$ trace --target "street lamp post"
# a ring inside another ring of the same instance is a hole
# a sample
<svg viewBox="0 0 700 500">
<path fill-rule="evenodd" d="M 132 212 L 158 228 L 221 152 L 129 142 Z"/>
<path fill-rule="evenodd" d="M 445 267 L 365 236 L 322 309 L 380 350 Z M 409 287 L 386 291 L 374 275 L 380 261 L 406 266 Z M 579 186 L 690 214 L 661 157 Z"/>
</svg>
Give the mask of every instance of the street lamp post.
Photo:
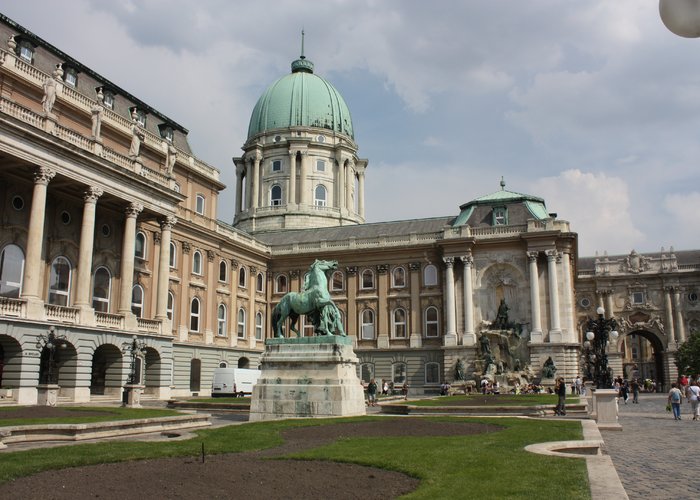
<svg viewBox="0 0 700 500">
<path fill-rule="evenodd" d="M 604 316 L 605 311 L 603 307 L 599 307 L 597 310 L 598 317 L 589 319 L 587 326 L 586 339 L 583 344 L 583 360 L 584 368 L 587 378 L 593 381 L 598 389 L 608 389 L 612 387 L 612 372 L 608 365 L 607 346 L 609 340 L 615 341 L 618 337 L 617 324 L 614 318 L 606 319 Z"/>
<path fill-rule="evenodd" d="M 54 326 L 50 326 L 46 335 L 40 334 L 37 339 L 36 347 L 42 354 L 45 349 L 48 353 L 48 364 L 45 379 L 46 384 L 54 385 L 58 383 L 58 374 L 55 368 L 55 354 L 57 348 L 65 349 L 67 347 L 66 336 L 57 334 Z"/>
</svg>

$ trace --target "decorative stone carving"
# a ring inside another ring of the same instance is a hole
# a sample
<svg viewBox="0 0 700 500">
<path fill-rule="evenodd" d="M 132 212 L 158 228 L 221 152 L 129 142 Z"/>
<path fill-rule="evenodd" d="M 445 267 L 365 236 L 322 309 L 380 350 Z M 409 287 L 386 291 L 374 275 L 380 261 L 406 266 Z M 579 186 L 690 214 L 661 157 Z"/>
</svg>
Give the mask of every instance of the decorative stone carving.
<svg viewBox="0 0 700 500">
<path fill-rule="evenodd" d="M 135 108 L 132 112 L 132 124 L 131 128 L 132 134 L 132 139 L 129 152 L 129 156 L 133 159 L 137 158 L 139 156 L 141 143 L 145 138 L 145 132 L 141 127 L 138 122 L 138 114 Z"/>
<path fill-rule="evenodd" d="M 183 241 L 182 244 L 182 250 L 183 254 L 189 254 L 191 250 L 191 246 L 189 242 Z"/>
<path fill-rule="evenodd" d="M 380 274 L 385 274 L 387 273 L 389 269 L 389 265 L 387 264 L 379 264 L 381 265 L 377 265 L 377 273 Z"/>
<path fill-rule="evenodd" d="M 160 223 L 161 230 L 171 230 L 173 227 L 177 222 L 177 218 L 173 216 L 167 216 L 161 220 Z"/>
<path fill-rule="evenodd" d="M 209 249 L 205 252 L 207 253 L 207 258 L 209 262 L 213 262 L 215 258 L 215 253 L 213 250 Z"/>
<path fill-rule="evenodd" d="M 649 270 L 651 267 L 650 258 L 640 255 L 633 249 L 630 254 L 620 263 L 620 271 L 626 273 L 634 273 L 634 274 Z"/>
<path fill-rule="evenodd" d="M 452 257 L 444 257 L 443 260 L 447 268 L 452 268 L 454 264 L 454 258 Z"/>
<path fill-rule="evenodd" d="M 134 202 L 132 202 L 126 207 L 125 212 L 128 218 L 129 217 L 136 217 L 140 214 L 143 209 L 144 208 L 142 204 Z"/>
<path fill-rule="evenodd" d="M 177 158 L 177 149 L 171 143 L 167 143 L 166 148 L 166 170 L 168 175 L 172 174 Z"/>
<path fill-rule="evenodd" d="M 34 182 L 37 184 L 49 185 L 48 184 L 53 178 L 56 174 L 56 172 L 48 168 L 44 167 L 38 167 L 33 173 Z"/>
<path fill-rule="evenodd" d="M 43 84 L 44 95 L 41 102 L 43 111 L 47 115 L 52 115 L 52 110 L 55 102 L 56 96 L 57 86 L 57 82 L 53 76 L 48 76 L 45 80 Z"/>
<path fill-rule="evenodd" d="M 408 264 L 408 266 L 410 271 L 420 271 L 421 269 L 421 263 L 419 262 L 412 262 Z"/>
<path fill-rule="evenodd" d="M 296 269 L 290 271 L 290 276 L 292 279 L 296 279 L 299 278 L 300 274 L 300 270 Z"/>
<path fill-rule="evenodd" d="M 239 262 L 235 259 L 231 259 L 230 262 L 232 269 L 237 270 L 239 266 Z"/>
<path fill-rule="evenodd" d="M 84 201 L 88 203 L 96 203 L 99 197 L 101 197 L 103 193 L 102 189 L 95 187 L 89 187 L 84 193 Z"/>
<path fill-rule="evenodd" d="M 357 266 L 346 266 L 345 270 L 346 270 L 347 275 L 351 276 L 352 275 L 356 275 L 357 273 Z"/>
</svg>

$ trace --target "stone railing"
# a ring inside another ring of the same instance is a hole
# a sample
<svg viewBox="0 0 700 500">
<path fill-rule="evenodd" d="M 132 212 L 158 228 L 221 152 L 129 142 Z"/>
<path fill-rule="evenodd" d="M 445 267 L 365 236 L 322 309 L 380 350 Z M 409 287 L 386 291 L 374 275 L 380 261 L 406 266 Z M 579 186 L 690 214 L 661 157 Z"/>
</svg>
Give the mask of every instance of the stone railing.
<svg viewBox="0 0 700 500">
<path fill-rule="evenodd" d="M 4 98 L 0 98 L 0 111 L 20 120 L 21 121 L 38 128 L 44 129 L 45 123 L 45 118 L 41 115 L 35 112 L 13 102 L 3 97 Z"/>
<path fill-rule="evenodd" d="M 96 326 L 101 327 L 109 328 L 124 329 L 124 318 L 121 314 L 116 314 L 100 312 L 95 312 L 95 316 Z"/>
<path fill-rule="evenodd" d="M 269 246 L 273 255 L 293 254 L 299 252 L 305 252 L 322 251 L 330 249 L 336 250 L 353 249 L 386 248 L 397 247 L 409 245 L 418 241 L 424 243 L 432 243 L 441 239 L 441 233 L 410 233 L 412 234 L 401 236 L 382 236 L 367 238 L 350 238 L 346 240 L 330 241 L 325 240 L 305 243 L 295 243 Z"/>
<path fill-rule="evenodd" d="M 26 301 L 22 299 L 17 299 L 5 297 L 0 297 L 0 316 L 5 316 L 18 317 L 22 318 L 26 316 Z"/>
<path fill-rule="evenodd" d="M 82 135 L 72 130 L 57 124 L 54 130 L 54 134 L 59 138 L 71 143 L 85 150 L 92 152 L 93 150 L 93 141 L 89 138 Z"/>
<path fill-rule="evenodd" d="M 23 79 L 41 87 L 49 75 L 20 59 L 10 52 L 0 49 L 0 65 Z M 59 81 L 56 95 L 57 99 L 69 102 L 71 106 L 79 109 L 86 113 L 90 114 L 92 108 L 98 102 Z M 197 171 L 206 177 L 219 181 L 220 173 L 217 169 L 194 157 L 188 152 L 176 147 L 178 153 L 177 162 L 187 166 L 191 169 Z M 127 136 L 131 135 L 132 122 L 129 118 L 122 116 L 108 108 L 104 108 L 102 126 L 108 125 Z M 144 144 L 164 154 L 162 138 L 148 131 L 145 131 Z M 36 114 L 40 121 L 28 119 L 24 113 L 14 114 L 10 111 L 0 108 L 0 110 L 12 115 L 21 120 L 43 129 L 43 117 Z M 88 142 L 87 150 L 93 151 L 92 142 L 85 138 Z M 71 143 L 84 147 L 73 140 Z"/>
<path fill-rule="evenodd" d="M 226 238 L 234 241 L 238 241 L 246 245 L 250 248 L 254 248 L 265 254 L 269 254 L 270 250 L 268 246 L 259 242 L 243 232 L 236 230 L 222 222 L 216 220 L 216 232 L 221 235 L 225 236 Z"/>
<path fill-rule="evenodd" d="M 61 306 L 50 304 L 45 304 L 46 319 L 50 321 L 56 321 L 72 323 L 78 323 L 79 313 L 79 308 Z"/>
<path fill-rule="evenodd" d="M 145 331 L 150 333 L 161 334 L 161 327 L 162 323 L 160 320 L 156 320 L 141 318 L 137 318 L 137 326 L 140 331 Z"/>
</svg>

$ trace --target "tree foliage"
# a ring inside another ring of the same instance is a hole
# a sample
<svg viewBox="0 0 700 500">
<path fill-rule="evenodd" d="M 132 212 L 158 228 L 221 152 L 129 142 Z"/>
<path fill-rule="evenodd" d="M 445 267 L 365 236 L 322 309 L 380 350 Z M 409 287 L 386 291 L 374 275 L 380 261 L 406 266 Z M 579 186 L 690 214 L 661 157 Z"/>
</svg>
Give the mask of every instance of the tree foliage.
<svg viewBox="0 0 700 500">
<path fill-rule="evenodd" d="M 693 375 L 700 374 L 700 331 L 695 331 L 688 337 L 684 343 L 680 345 L 676 353 L 676 364 L 678 368 L 679 374 Z"/>
</svg>

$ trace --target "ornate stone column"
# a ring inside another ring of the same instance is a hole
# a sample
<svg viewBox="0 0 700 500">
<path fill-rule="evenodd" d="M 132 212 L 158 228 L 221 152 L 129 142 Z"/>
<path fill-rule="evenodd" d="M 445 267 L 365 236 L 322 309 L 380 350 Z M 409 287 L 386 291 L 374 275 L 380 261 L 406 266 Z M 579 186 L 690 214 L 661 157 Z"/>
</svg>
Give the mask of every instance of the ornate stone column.
<svg viewBox="0 0 700 500">
<path fill-rule="evenodd" d="M 551 321 L 549 334 L 550 338 L 550 342 L 562 342 L 562 338 L 559 303 L 558 281 L 557 268 L 557 261 L 559 254 L 556 249 L 552 249 L 545 252 L 547 257 L 548 265 L 549 290 L 550 310 L 550 321 Z"/>
<path fill-rule="evenodd" d="M 235 212 L 235 216 L 237 216 L 241 213 L 243 206 L 243 202 L 242 198 L 243 192 L 243 185 L 245 174 L 245 166 L 238 164 L 236 167 L 236 191 Z"/>
<path fill-rule="evenodd" d="M 677 330 L 677 337 L 679 345 L 680 344 L 686 341 L 681 302 L 680 298 L 682 290 L 682 287 L 675 287 L 673 300 L 676 317 L 675 325 Z"/>
<path fill-rule="evenodd" d="M 664 296 L 666 319 L 666 332 L 668 336 L 669 344 L 676 344 L 676 338 L 674 326 L 674 322 L 672 305 L 671 294 L 674 288 L 670 286 L 664 286 Z"/>
<path fill-rule="evenodd" d="M 252 168 L 252 188 L 251 207 L 253 210 L 257 209 L 260 205 L 259 197 L 260 189 L 260 164 L 262 159 L 262 155 L 256 152 L 256 153 L 253 159 Z"/>
<path fill-rule="evenodd" d="M 296 169 L 296 157 L 297 159 L 296 151 L 289 151 L 289 183 L 288 188 L 287 203 L 288 207 L 292 208 L 297 205 L 296 190 L 297 192 L 296 177 L 297 174 Z"/>
<path fill-rule="evenodd" d="M 157 289 L 156 312 L 155 319 L 162 320 L 164 325 L 168 323 L 167 308 L 169 286 L 170 262 L 170 247 L 172 231 L 172 227 L 176 224 L 177 220 L 174 216 L 167 216 L 160 221 L 161 232 L 160 237 L 161 241 L 160 250 L 160 255 L 157 280 Z M 163 331 L 170 335 L 170 329 Z"/>
<path fill-rule="evenodd" d="M 299 192 L 300 190 L 299 204 L 308 207 L 309 203 L 309 197 L 308 176 L 309 169 L 308 162 L 308 156 L 307 151 L 301 151 L 300 181 Z"/>
<path fill-rule="evenodd" d="M 218 302 L 216 299 L 216 286 L 208 286 L 206 292 L 206 303 L 202 308 L 200 318 L 200 331 L 204 333 L 205 344 L 213 344 L 213 338 L 218 327 Z M 213 284 L 218 280 L 214 264 L 216 255 L 212 249 L 206 250 L 207 262 L 206 274 L 204 278 Z M 227 318 L 227 326 L 230 325 L 230 313 Z"/>
<path fill-rule="evenodd" d="M 55 175 L 54 171 L 44 167 L 38 167 L 34 173 L 34 184 L 30 214 L 22 291 L 22 297 L 36 301 L 40 301 L 41 263 L 43 248 L 44 230 L 47 190 L 48 184 Z"/>
<path fill-rule="evenodd" d="M 91 308 L 91 278 L 94 238 L 94 232 L 96 205 L 98 198 L 104 193 L 101 189 L 94 187 L 88 187 L 84 194 L 84 204 L 81 231 L 78 266 L 78 275 L 75 306 L 86 308 Z"/>
<path fill-rule="evenodd" d="M 388 312 L 387 296 L 388 288 L 388 273 L 389 265 L 383 264 L 377 266 L 377 287 L 378 293 L 377 316 L 377 348 L 389 348 L 391 321 Z"/>
<path fill-rule="evenodd" d="M 532 325 L 531 332 L 531 343 L 540 343 L 543 341 L 541 317 L 538 266 L 537 261 L 539 252 L 535 251 L 527 252 L 529 264 L 530 286 L 531 312 L 531 321 Z"/>
<path fill-rule="evenodd" d="M 571 257 L 569 253 L 561 253 L 562 261 L 563 284 L 564 290 L 563 290 L 565 318 L 565 332 L 564 341 L 572 343 L 578 343 L 576 327 L 575 326 L 575 319 L 574 288 L 572 282 L 570 260 L 571 262 Z"/>
<path fill-rule="evenodd" d="M 354 187 L 354 180 L 356 164 L 353 160 L 349 160 L 346 169 L 346 183 L 345 192 L 346 200 L 345 205 L 349 213 L 354 213 L 355 209 L 352 198 L 352 194 Z"/>
<path fill-rule="evenodd" d="M 364 187 L 365 171 L 364 167 L 357 169 L 358 181 L 358 191 L 357 195 L 358 199 L 358 213 L 361 218 L 365 218 L 364 193 Z"/>
<path fill-rule="evenodd" d="M 346 179 L 345 168 L 345 162 L 341 156 L 338 160 L 338 171 L 337 175 L 338 183 L 338 192 L 337 205 L 341 212 L 345 209 L 346 205 L 346 200 L 345 183 Z"/>
<path fill-rule="evenodd" d="M 613 317 L 614 315 L 614 300 L 613 302 L 614 294 L 614 290 L 607 290 L 605 299 L 606 303 L 605 310 L 606 308 L 606 317 L 609 319 Z"/>
<path fill-rule="evenodd" d="M 422 346 L 423 330 L 424 324 L 420 301 L 420 288 L 421 266 L 421 262 L 410 262 L 408 266 L 410 274 L 410 319 L 411 329 L 409 339 L 409 346 L 413 348 L 417 348 Z"/>
<path fill-rule="evenodd" d="M 473 257 L 470 255 L 460 257 L 464 265 L 463 276 L 464 312 L 465 318 L 464 328 L 463 345 L 468 346 L 476 345 L 476 337 L 474 329 L 473 298 Z"/>
<path fill-rule="evenodd" d="M 249 309 L 247 313 L 248 317 L 246 326 L 248 330 L 247 334 L 248 340 L 248 347 L 252 349 L 256 348 L 255 329 L 256 301 L 257 278 L 258 270 L 256 267 L 251 266 L 249 269 L 250 273 L 249 274 L 248 288 L 249 296 Z M 299 321 L 299 326 L 301 325 L 301 321 Z"/>
<path fill-rule="evenodd" d="M 453 267 L 454 265 L 454 257 L 444 257 L 443 261 L 446 267 L 445 293 L 446 331 L 443 341 L 445 346 L 453 346 L 457 345 L 456 325 L 455 285 Z"/>
<path fill-rule="evenodd" d="M 136 226 L 136 220 L 139 214 L 143 209 L 143 205 L 136 203 L 130 203 L 126 210 L 126 216 L 121 257 L 120 297 L 119 308 L 119 312 L 127 316 L 131 316 L 131 305 L 133 281 Z"/>
</svg>

